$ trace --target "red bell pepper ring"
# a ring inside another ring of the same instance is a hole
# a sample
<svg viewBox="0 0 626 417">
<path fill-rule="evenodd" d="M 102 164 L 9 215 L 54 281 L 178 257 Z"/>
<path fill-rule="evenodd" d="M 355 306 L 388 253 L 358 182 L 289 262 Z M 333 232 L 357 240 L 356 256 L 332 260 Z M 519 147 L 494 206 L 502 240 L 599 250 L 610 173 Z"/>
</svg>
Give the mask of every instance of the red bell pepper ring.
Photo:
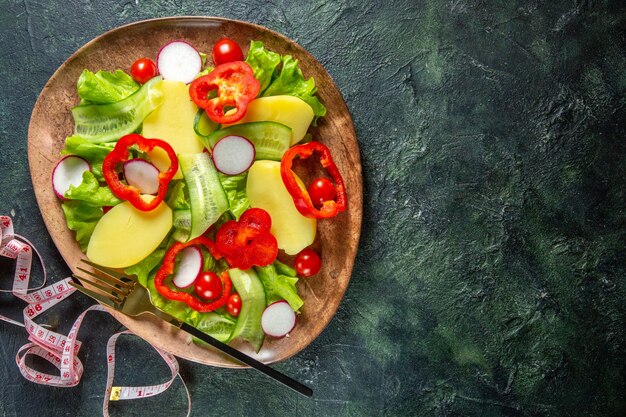
<svg viewBox="0 0 626 417">
<path fill-rule="evenodd" d="M 175 152 L 171 146 L 165 141 L 158 139 L 147 139 L 140 135 L 136 134 L 129 134 L 119 139 L 114 148 L 104 159 L 102 167 L 102 171 L 106 182 L 114 195 L 121 199 L 129 201 L 136 208 L 143 211 L 150 211 L 156 208 L 164 199 L 166 195 L 169 183 L 178 170 L 178 160 Z M 116 167 L 128 160 L 131 155 L 129 148 L 134 145 L 141 151 L 147 153 L 151 151 L 155 148 L 162 148 L 167 154 L 171 164 L 165 172 L 161 171 L 158 177 L 159 182 L 158 193 L 153 199 L 147 202 L 141 197 L 141 193 L 139 189 L 135 187 L 121 182 Z"/>
<path fill-rule="evenodd" d="M 277 258 L 278 250 L 276 238 L 270 233 L 271 223 L 271 218 L 266 211 L 258 208 L 252 208 L 244 212 L 239 221 L 232 220 L 224 223 L 216 233 L 216 245 L 218 249 L 224 256 L 229 265 L 241 269 L 248 269 L 254 266 L 265 266 L 271 264 Z"/>
<path fill-rule="evenodd" d="M 198 78 L 191 83 L 189 90 L 190 97 L 198 107 L 204 109 L 209 117 L 214 121 L 221 124 L 235 123 L 243 118 L 246 112 L 248 103 L 256 97 L 260 90 L 260 82 L 254 77 L 254 73 L 250 65 L 242 61 L 236 61 L 219 65 L 207 75 Z M 209 93 L 213 91 L 217 92 L 217 97 L 209 98 Z M 230 113 L 227 108 L 235 108 L 234 112 Z"/>
<path fill-rule="evenodd" d="M 202 301 L 195 297 L 190 293 L 177 291 L 172 289 L 164 283 L 165 279 L 174 272 L 175 260 L 179 252 L 188 247 L 199 245 L 206 247 L 214 258 L 218 261 L 222 256 L 214 242 L 202 236 L 184 243 L 177 242 L 172 245 L 165 255 L 163 262 L 156 274 L 154 280 L 155 287 L 160 294 L 168 299 L 183 302 L 193 309 L 199 312 L 209 312 L 226 305 L 227 301 L 231 294 L 232 288 L 232 283 L 229 276 L 228 271 L 224 271 L 220 277 L 222 284 L 222 293 L 218 299 L 208 303 Z"/>
<path fill-rule="evenodd" d="M 319 219 L 335 217 L 339 212 L 345 211 L 347 203 L 344 183 L 340 173 L 333 160 L 329 149 L 324 145 L 318 142 L 313 141 L 308 143 L 295 146 L 289 149 L 283 156 L 281 162 L 281 176 L 284 183 L 294 202 L 295 206 L 302 215 L 306 217 Z M 320 154 L 320 162 L 323 168 L 325 168 L 332 178 L 336 192 L 336 196 L 334 200 L 330 200 L 324 201 L 321 207 L 317 209 L 311 199 L 307 190 L 299 185 L 292 169 L 294 158 L 307 159 L 316 152 Z"/>
</svg>

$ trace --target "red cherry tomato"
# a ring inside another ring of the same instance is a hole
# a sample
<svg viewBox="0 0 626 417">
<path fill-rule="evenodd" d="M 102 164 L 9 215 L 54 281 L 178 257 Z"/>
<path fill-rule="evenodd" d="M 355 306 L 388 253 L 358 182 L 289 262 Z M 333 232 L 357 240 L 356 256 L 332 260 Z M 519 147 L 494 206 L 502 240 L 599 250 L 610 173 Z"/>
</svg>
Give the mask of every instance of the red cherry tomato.
<svg viewBox="0 0 626 417">
<path fill-rule="evenodd" d="M 243 53 L 239 45 L 234 41 L 228 38 L 223 38 L 216 42 L 213 48 L 212 55 L 213 61 L 216 66 L 226 63 L 236 61 L 244 61 Z"/>
<path fill-rule="evenodd" d="M 232 294 L 231 294 L 227 301 L 226 307 L 229 314 L 234 317 L 238 317 L 240 313 L 242 302 L 240 297 L 238 293 L 234 293 Z"/>
<path fill-rule="evenodd" d="M 209 271 L 210 272 L 201 272 L 196 279 L 194 283 L 195 289 L 196 294 L 202 298 L 209 300 L 210 299 L 214 299 L 219 297 L 222 291 L 222 283 L 217 274 L 213 272 Z"/>
<path fill-rule="evenodd" d="M 317 178 L 309 185 L 308 190 L 309 195 L 313 204 L 317 207 L 321 207 L 325 201 L 335 200 L 336 194 L 336 189 L 332 182 L 327 178 Z"/>
<path fill-rule="evenodd" d="M 157 75 L 157 68 L 155 63 L 151 59 L 147 58 L 141 58 L 136 61 L 132 64 L 131 71 L 131 75 L 133 79 L 137 82 L 141 84 L 145 83 Z"/>
<path fill-rule="evenodd" d="M 296 255 L 294 264 L 297 274 L 303 277 L 309 277 L 318 273 L 321 268 L 321 260 L 318 254 L 314 250 L 307 248 L 301 251 L 298 255 Z"/>
</svg>

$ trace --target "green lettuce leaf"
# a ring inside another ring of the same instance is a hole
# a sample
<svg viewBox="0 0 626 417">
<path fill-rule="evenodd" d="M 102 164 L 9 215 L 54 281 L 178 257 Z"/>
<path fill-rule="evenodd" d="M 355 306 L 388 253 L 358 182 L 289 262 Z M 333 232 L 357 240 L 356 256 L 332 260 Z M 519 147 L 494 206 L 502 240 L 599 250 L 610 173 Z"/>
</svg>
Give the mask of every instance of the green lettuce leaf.
<svg viewBox="0 0 626 417">
<path fill-rule="evenodd" d="M 173 181 L 166 198 L 166 204 L 174 210 L 189 210 L 191 206 L 188 200 L 185 190 L 186 185 L 184 181 L 180 180 L 178 181 Z"/>
<path fill-rule="evenodd" d="M 70 189 L 63 195 L 68 199 L 81 201 L 88 205 L 95 207 L 114 206 L 122 202 L 121 200 L 114 195 L 108 186 L 101 186 L 93 173 L 89 171 L 85 171 L 83 174 L 83 181 L 78 187 L 70 186 Z"/>
<path fill-rule="evenodd" d="M 326 109 L 315 95 L 317 89 L 313 78 L 305 79 L 298 65 L 298 60 L 293 59 L 289 54 L 282 57 L 282 67 L 280 73 L 271 83 L 261 96 L 283 95 L 282 94 L 295 96 L 300 98 L 312 107 L 314 114 L 314 125 L 318 118 L 326 115 Z"/>
<path fill-rule="evenodd" d="M 274 265 L 276 269 L 276 271 L 279 275 L 283 275 L 291 277 L 296 277 L 297 275 L 296 270 L 293 268 L 281 262 L 278 259 L 274 261 Z"/>
<path fill-rule="evenodd" d="M 88 161 L 91 167 L 92 172 L 98 181 L 103 182 L 104 180 L 102 173 L 102 163 L 104 159 L 113 148 L 102 144 L 95 144 L 84 139 L 78 136 L 73 135 L 66 138 L 64 150 L 60 151 L 62 155 L 76 155 L 81 157 Z"/>
<path fill-rule="evenodd" d="M 166 248 L 164 246 L 163 248 L 159 247 L 153 252 L 141 261 L 138 263 L 129 267 L 125 268 L 124 272 L 129 275 L 136 275 L 139 282 L 142 286 L 147 287 L 148 283 L 148 278 L 155 268 L 160 265 L 164 257 L 166 252 Z"/>
<path fill-rule="evenodd" d="M 246 192 L 246 186 L 247 172 L 243 173 L 238 175 L 230 176 L 219 173 L 219 178 L 223 188 L 226 193 L 229 204 L 229 212 L 238 220 L 241 215 L 251 206 Z"/>
<path fill-rule="evenodd" d="M 85 251 L 89 242 L 90 238 L 97 223 L 103 215 L 103 212 L 101 208 L 92 206 L 81 201 L 63 201 L 62 206 L 68 228 L 76 233 L 76 239 L 80 246 L 81 250 Z"/>
<path fill-rule="evenodd" d="M 266 290 L 266 301 L 268 305 L 276 301 L 283 299 L 288 302 L 294 311 L 298 312 L 304 303 L 302 299 L 299 296 L 295 285 L 299 278 L 282 275 L 278 275 L 275 266 L 272 264 L 264 267 L 254 267 Z"/>
<path fill-rule="evenodd" d="M 119 101 L 129 96 L 139 89 L 140 85 L 134 81 L 132 77 L 121 70 L 118 70 L 113 73 L 101 70 L 95 73 L 85 69 L 81 74 L 78 80 L 77 85 L 78 94 L 84 104 L 85 102 L 101 104 Z"/>
<path fill-rule="evenodd" d="M 251 41 L 249 51 L 245 61 L 252 67 L 255 77 L 260 81 L 260 90 L 259 95 L 261 96 L 269 85 L 273 77 L 275 71 L 277 67 L 281 62 L 281 58 L 279 54 L 265 49 L 262 42 L 258 41 Z"/>
<path fill-rule="evenodd" d="M 306 80 L 299 66 L 299 61 L 288 55 L 281 56 L 274 52 L 264 49 L 262 42 L 252 40 L 246 61 L 252 68 L 256 78 L 261 82 L 261 88 L 259 96 L 289 95 L 298 97 L 310 105 L 314 113 L 313 125 L 315 126 L 318 118 L 323 117 L 326 113 L 326 108 L 315 95 L 317 90 L 313 77 Z"/>
</svg>

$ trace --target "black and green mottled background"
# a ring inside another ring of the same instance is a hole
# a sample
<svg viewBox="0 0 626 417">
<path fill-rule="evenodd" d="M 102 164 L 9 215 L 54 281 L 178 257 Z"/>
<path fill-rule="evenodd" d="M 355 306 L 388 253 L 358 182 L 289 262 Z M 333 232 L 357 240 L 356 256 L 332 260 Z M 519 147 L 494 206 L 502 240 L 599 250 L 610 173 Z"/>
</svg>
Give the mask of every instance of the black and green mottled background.
<svg viewBox="0 0 626 417">
<path fill-rule="evenodd" d="M 34 239 L 44 254 L 54 280 L 69 273 L 46 232 L 35 201 L 27 167 L 26 140 L 30 112 L 44 83 L 66 58 L 89 39 L 118 25 L 146 18 L 175 15 L 213 15 L 251 21 L 281 32 L 307 48 L 331 73 L 351 109 L 361 147 L 365 186 L 365 213 L 362 238 L 351 284 L 334 321 L 310 347 L 277 368 L 306 382 L 316 389 L 314 400 L 303 399 L 250 370 L 240 371 L 210 368 L 183 361 L 181 373 L 190 386 L 194 416 L 626 416 L 625 292 L 626 178 L 626 2 L 589 0 L 504 1 L 487 0 L 309 1 L 267 0 L 230 2 L 177 0 L 71 1 L 0 0 L 0 132 L 1 150 L 0 213 L 13 215 L 19 232 Z M 54 389 L 32 385 L 19 377 L 13 357 L 25 340 L 23 330 L 0 323 L 0 416 L 99 416 L 105 379 L 104 341 L 120 326 L 107 317 L 94 315 L 81 333 L 87 367 L 83 384 L 73 389 Z M 117 381 L 124 385 L 164 381 L 168 372 L 143 343 L 130 339 L 123 341 Z M 112 404 L 112 416 L 184 416 L 185 396 L 179 382 L 167 393 L 149 400 Z M 63 331 L 89 301 L 77 295 L 48 314 L 47 320 Z M 0 313 L 18 317 L 22 304 L 2 295 Z M 3 287 L 8 289 L 12 263 L 0 260 Z"/>
</svg>

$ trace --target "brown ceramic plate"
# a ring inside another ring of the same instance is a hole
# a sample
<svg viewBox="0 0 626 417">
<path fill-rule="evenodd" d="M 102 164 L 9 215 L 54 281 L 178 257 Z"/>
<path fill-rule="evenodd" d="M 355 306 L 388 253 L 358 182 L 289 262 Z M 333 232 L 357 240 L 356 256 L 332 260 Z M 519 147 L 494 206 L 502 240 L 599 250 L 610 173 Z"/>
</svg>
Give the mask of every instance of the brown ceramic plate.
<svg viewBox="0 0 626 417">
<path fill-rule="evenodd" d="M 242 342 L 234 346 L 267 363 L 283 360 L 299 352 L 314 340 L 328 324 L 336 312 L 350 279 L 358 244 L 362 214 L 362 181 L 359 148 L 349 111 L 332 79 L 319 62 L 295 42 L 277 33 L 253 24 L 225 19 L 202 17 L 175 17 L 143 21 L 116 28 L 92 40 L 77 51 L 54 73 L 40 94 L 31 117 L 28 136 L 28 155 L 34 190 L 43 218 L 56 246 L 71 269 L 75 272 L 80 259 L 84 257 L 71 231 L 67 229 L 61 206 L 51 187 L 51 173 L 60 156 L 65 137 L 72 134 L 73 122 L 70 110 L 79 100 L 76 91 L 76 82 L 83 69 L 98 70 L 129 69 L 134 60 L 144 56 L 154 57 L 161 46 L 174 39 L 185 39 L 201 51 L 210 52 L 215 41 L 224 36 L 234 39 L 247 51 L 250 40 L 260 40 L 270 49 L 283 54 L 290 54 L 300 60 L 305 77 L 314 77 L 318 88 L 318 95 L 329 111 L 313 132 L 315 138 L 329 147 L 345 180 L 348 198 L 348 210 L 333 219 L 319 222 L 318 233 L 314 246 L 322 256 L 323 268 L 317 276 L 298 282 L 299 292 L 305 303 L 296 327 L 288 337 L 278 340 L 267 338 L 260 352 L 256 355 L 248 344 Z M 148 317 L 132 318 L 112 312 L 123 325 L 151 343 L 180 357 L 206 364 L 225 367 L 241 367 L 219 352 L 190 343 L 189 337 L 159 320 Z"/>
</svg>

